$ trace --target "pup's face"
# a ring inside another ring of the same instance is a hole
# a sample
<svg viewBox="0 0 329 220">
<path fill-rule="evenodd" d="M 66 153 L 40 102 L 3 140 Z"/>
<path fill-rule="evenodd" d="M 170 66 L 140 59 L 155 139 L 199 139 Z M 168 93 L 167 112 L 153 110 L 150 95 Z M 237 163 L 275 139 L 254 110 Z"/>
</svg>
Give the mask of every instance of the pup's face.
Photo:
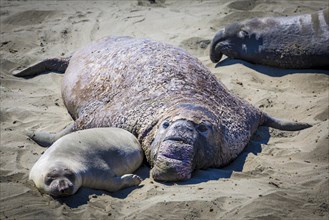
<svg viewBox="0 0 329 220">
<path fill-rule="evenodd" d="M 43 190 L 47 193 L 55 197 L 59 197 L 68 196 L 74 194 L 78 189 L 75 185 L 76 175 L 69 169 L 67 168 L 57 167 L 52 169 L 51 170 L 51 171 L 46 174 L 44 178 L 44 188 Z"/>
</svg>

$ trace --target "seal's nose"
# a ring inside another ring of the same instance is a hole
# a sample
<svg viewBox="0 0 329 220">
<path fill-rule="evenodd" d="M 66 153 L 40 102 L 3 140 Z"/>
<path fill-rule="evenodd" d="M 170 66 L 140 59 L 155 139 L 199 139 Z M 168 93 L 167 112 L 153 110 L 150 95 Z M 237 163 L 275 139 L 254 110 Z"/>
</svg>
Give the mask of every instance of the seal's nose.
<svg viewBox="0 0 329 220">
<path fill-rule="evenodd" d="M 61 179 L 60 181 L 59 179 L 58 186 L 58 191 L 63 195 L 68 195 L 72 193 L 73 191 L 73 184 L 69 183 L 67 180 L 63 179 Z"/>
<path fill-rule="evenodd" d="M 213 63 L 216 63 L 220 61 L 222 57 L 223 53 L 219 51 L 221 50 L 220 49 L 217 44 L 224 40 L 225 32 L 223 28 L 222 30 L 218 31 L 214 37 L 211 43 L 210 50 L 210 58 Z"/>
<path fill-rule="evenodd" d="M 169 140 L 176 141 L 180 141 L 187 144 L 193 144 L 195 138 L 195 134 L 196 132 L 194 124 L 190 121 L 184 120 L 179 120 L 177 121 L 176 121 L 169 127 L 165 137 L 164 140 L 165 141 Z"/>
</svg>

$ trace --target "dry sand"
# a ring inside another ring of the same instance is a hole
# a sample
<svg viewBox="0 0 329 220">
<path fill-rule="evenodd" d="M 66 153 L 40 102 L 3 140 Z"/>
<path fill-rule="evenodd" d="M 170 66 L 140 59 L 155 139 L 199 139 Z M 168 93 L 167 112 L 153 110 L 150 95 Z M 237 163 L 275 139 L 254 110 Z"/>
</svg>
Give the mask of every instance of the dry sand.
<svg viewBox="0 0 329 220">
<path fill-rule="evenodd" d="M 318 1 L 302 1 L 220 0 L 216 1 L 188 0 L 173 1 L 157 0 L 160 4 L 150 4 L 146 1 L 129 0 L 105 1 L 1 1 L 1 43 L 0 47 L 1 65 L 1 113 L 0 184 L 1 188 L 0 209 L 0 219 L 266 219 L 328 219 L 329 202 L 328 163 L 328 132 L 329 72 L 318 70 L 283 70 L 254 65 L 235 60 L 227 60 L 217 67 L 209 60 L 207 42 L 211 40 L 218 28 L 232 22 L 256 16 L 283 15 L 291 15 L 316 11 L 328 7 L 328 0 Z M 258 107 L 274 116 L 311 123 L 314 127 L 298 132 L 287 132 L 261 127 L 255 135 L 244 153 L 231 165 L 224 169 L 212 169 L 196 172 L 191 180 L 180 183 L 163 184 L 152 181 L 149 177 L 149 168 L 145 165 L 136 172 L 145 179 L 140 187 L 128 189 L 115 193 L 86 189 L 82 189 L 74 196 L 59 200 L 40 194 L 28 180 L 29 169 L 45 150 L 26 137 L 26 129 L 40 129 L 50 131 L 58 131 L 71 121 L 61 99 L 60 86 L 62 75 L 53 73 L 28 79 L 16 78 L 10 75 L 15 69 L 49 57 L 67 56 L 74 51 L 92 41 L 108 35 L 125 35 L 151 38 L 185 48 L 202 61 L 229 89 Z"/>
</svg>

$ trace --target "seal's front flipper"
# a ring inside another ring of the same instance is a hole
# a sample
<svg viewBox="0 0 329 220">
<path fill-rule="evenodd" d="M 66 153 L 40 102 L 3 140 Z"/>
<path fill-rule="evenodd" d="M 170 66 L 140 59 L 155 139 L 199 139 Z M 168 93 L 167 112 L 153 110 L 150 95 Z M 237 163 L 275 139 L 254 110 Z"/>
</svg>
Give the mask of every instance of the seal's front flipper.
<svg viewBox="0 0 329 220">
<path fill-rule="evenodd" d="M 71 57 L 66 57 L 68 58 L 56 58 L 46 59 L 42 61 L 32 65 L 22 70 L 14 70 L 12 74 L 17 77 L 30 77 L 45 73 L 45 72 L 50 71 L 58 72 L 60 73 L 64 73 L 67 68 L 68 65 Z"/>
<path fill-rule="evenodd" d="M 112 192 L 118 191 L 122 189 L 134 186 L 138 186 L 141 182 L 142 180 L 139 176 L 132 174 L 127 174 L 120 177 L 113 177 L 111 183 L 107 185 L 106 189 L 105 190 Z"/>
<path fill-rule="evenodd" d="M 27 135 L 34 141 L 41 146 L 45 147 L 49 147 L 50 146 L 57 140 L 61 137 L 74 131 L 74 123 L 71 123 L 58 133 L 51 133 L 44 131 L 29 131 Z"/>
<path fill-rule="evenodd" d="M 97 180 L 93 182 L 92 186 L 87 186 L 89 187 L 97 189 L 105 190 L 111 192 L 115 192 L 128 187 L 137 186 L 141 183 L 142 179 L 138 176 L 133 174 L 126 174 L 122 176 L 117 176 L 105 178 L 107 177 L 104 175 L 96 177 L 102 179 L 98 181 Z"/>
</svg>

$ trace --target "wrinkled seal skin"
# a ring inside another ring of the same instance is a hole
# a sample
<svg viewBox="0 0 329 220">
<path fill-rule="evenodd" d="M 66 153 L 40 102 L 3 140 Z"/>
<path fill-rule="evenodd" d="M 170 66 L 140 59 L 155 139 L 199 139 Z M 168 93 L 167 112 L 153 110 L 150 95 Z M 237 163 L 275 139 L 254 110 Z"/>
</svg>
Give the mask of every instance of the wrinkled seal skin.
<svg viewBox="0 0 329 220">
<path fill-rule="evenodd" d="M 262 118 L 262 113 L 250 105 L 229 93 L 219 81 L 196 59 L 183 50 L 161 43 L 143 39 L 137 39 L 125 37 L 107 38 L 97 42 L 75 53 L 72 57 L 63 79 L 62 93 L 65 104 L 76 123 L 76 129 L 83 129 L 95 127 L 119 127 L 127 130 L 136 135 L 141 143 L 147 159 L 153 168 L 152 173 L 154 178 L 160 180 L 180 180 L 190 178 L 193 169 L 201 169 L 211 167 L 217 167 L 227 164 L 239 154 L 261 122 Z M 189 142 L 182 137 L 164 141 L 166 134 L 162 135 L 163 121 L 169 121 L 169 130 L 179 118 L 191 124 L 193 136 Z M 203 123 L 207 124 L 209 129 L 206 134 L 202 134 L 196 130 L 195 126 Z M 185 154 L 182 158 L 178 158 L 182 150 Z"/>
<path fill-rule="evenodd" d="M 294 68 L 298 69 L 313 68 L 318 68 L 329 69 L 329 9 L 326 10 L 317 12 L 313 14 L 307 14 L 295 16 L 255 18 L 241 22 L 231 24 L 218 31 L 214 37 L 211 45 L 210 56 L 212 62 L 217 63 L 224 54 L 230 58 L 235 58 L 245 60 L 253 63 L 282 68 Z"/>
<path fill-rule="evenodd" d="M 137 137 L 145 153 L 146 158 L 152 167 L 151 176 L 156 180 L 168 181 L 185 180 L 191 178 L 193 170 L 224 166 L 237 157 L 246 145 L 259 125 L 264 125 L 286 130 L 298 130 L 310 127 L 308 124 L 282 121 L 271 117 L 229 92 L 225 87 L 200 61 L 181 49 L 162 43 L 146 39 L 137 39 L 129 37 L 109 37 L 100 40 L 74 53 L 65 72 L 62 85 L 62 94 L 64 102 L 75 123 L 55 136 L 40 134 L 36 134 L 32 138 L 38 142 L 50 142 L 71 131 L 97 127 L 118 127 L 129 131 Z M 26 76 L 24 69 L 15 76 Z M 26 68 L 30 74 L 33 67 Z"/>
</svg>

